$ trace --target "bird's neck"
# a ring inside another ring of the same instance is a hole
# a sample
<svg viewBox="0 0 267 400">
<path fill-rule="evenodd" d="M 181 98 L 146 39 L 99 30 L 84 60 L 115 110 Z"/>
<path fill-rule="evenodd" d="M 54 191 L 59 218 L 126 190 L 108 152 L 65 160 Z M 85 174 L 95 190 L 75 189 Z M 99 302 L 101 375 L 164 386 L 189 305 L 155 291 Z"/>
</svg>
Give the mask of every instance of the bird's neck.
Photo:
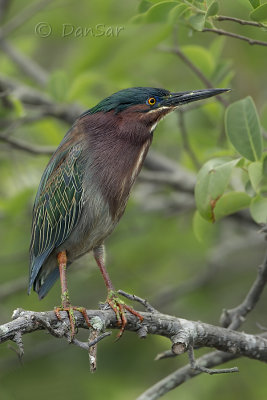
<svg viewBox="0 0 267 400">
<path fill-rule="evenodd" d="M 139 173 L 152 140 L 152 135 L 147 127 L 137 124 L 133 124 L 108 118 L 105 113 L 100 121 L 86 119 L 83 124 L 83 129 L 87 139 L 87 147 L 89 154 L 89 160 L 88 171 L 93 174 L 93 178 L 98 184 L 104 198 L 107 200 L 112 218 L 119 219 L 123 213 L 132 187 Z M 99 122 L 98 127 L 95 122 Z"/>
</svg>

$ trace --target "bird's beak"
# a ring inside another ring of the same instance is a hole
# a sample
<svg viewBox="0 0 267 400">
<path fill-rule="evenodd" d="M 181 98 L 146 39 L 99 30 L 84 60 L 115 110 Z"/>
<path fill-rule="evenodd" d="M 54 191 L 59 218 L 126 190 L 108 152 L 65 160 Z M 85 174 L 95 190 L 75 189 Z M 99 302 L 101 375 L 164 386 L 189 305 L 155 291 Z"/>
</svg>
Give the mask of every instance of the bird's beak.
<svg viewBox="0 0 267 400">
<path fill-rule="evenodd" d="M 232 90 L 227 88 L 228 89 L 207 89 L 191 91 L 172 93 L 162 101 L 161 102 L 160 106 L 163 107 L 172 107 L 170 108 L 176 107 L 180 105 L 186 104 L 191 102 L 201 100 Z"/>
</svg>

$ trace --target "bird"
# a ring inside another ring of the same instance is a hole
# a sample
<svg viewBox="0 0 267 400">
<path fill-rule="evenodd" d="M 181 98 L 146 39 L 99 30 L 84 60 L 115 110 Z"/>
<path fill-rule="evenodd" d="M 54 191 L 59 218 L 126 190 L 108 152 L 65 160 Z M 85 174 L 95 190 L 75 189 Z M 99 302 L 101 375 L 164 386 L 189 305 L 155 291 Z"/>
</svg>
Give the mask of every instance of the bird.
<svg viewBox="0 0 267 400">
<path fill-rule="evenodd" d="M 119 297 L 112 283 L 105 265 L 105 252 L 104 241 L 113 231 L 123 214 L 132 188 L 140 171 L 153 138 L 154 131 L 160 120 L 178 107 L 188 103 L 208 98 L 226 92 L 231 89 L 213 88 L 189 91 L 175 92 L 159 88 L 145 87 L 133 87 L 118 91 L 102 100 L 96 105 L 80 115 L 66 134 L 46 166 L 39 185 L 33 207 L 30 252 L 30 264 L 28 293 L 33 289 L 42 300 L 59 277 L 61 285 L 61 306 L 54 309 L 57 316 L 61 320 L 60 311 L 66 311 L 70 322 L 71 340 L 75 334 L 75 323 L 74 310 L 80 311 L 89 327 L 90 323 L 85 307 L 72 307 L 67 286 L 67 270 L 73 262 L 87 253 L 92 251 L 105 283 L 107 290 L 106 302 L 115 312 L 120 331 L 118 336 L 121 336 L 127 323 L 126 311 L 132 313 L 142 322 L 143 318 L 139 313 L 124 303 Z"/>
</svg>

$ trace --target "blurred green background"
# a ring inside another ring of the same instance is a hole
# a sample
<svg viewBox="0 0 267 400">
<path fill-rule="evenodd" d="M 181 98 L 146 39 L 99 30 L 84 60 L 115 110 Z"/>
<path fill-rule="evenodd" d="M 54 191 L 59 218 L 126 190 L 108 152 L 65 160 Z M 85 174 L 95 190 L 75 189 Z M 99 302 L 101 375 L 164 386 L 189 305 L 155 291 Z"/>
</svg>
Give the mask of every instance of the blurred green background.
<svg viewBox="0 0 267 400">
<path fill-rule="evenodd" d="M 48 82 L 41 86 L 21 71 L 4 50 L 0 52 L 0 74 L 37 89 L 59 104 L 78 104 L 84 111 L 114 91 L 131 86 L 148 86 L 163 87 L 173 91 L 198 89 L 206 86 L 177 56 L 160 50 L 159 46 L 174 46 L 174 39 L 190 59 L 215 86 L 234 89 L 224 97 L 229 102 L 251 95 L 256 103 L 263 125 L 267 130 L 266 76 L 267 64 L 266 47 L 252 46 L 245 42 L 212 34 L 193 31 L 188 24 L 172 23 L 163 16 L 154 22 L 138 21 L 136 15 L 147 10 L 149 1 L 90 0 L 70 1 L 52 1 L 10 34 L 7 39 L 17 51 L 39 64 L 48 74 Z M 113 234 L 107 241 L 107 266 L 116 287 L 146 298 L 163 312 L 194 320 L 217 324 L 223 308 L 235 307 L 242 300 L 255 276 L 265 250 L 264 238 L 257 233 L 258 226 L 230 217 L 210 227 L 201 243 L 196 239 L 193 229 L 194 206 L 192 196 L 164 185 L 158 185 L 141 180 L 137 184 L 124 216 Z M 98 345 L 98 368 L 95 374 L 90 374 L 87 354 L 76 347 L 42 332 L 24 336 L 25 354 L 21 364 L 8 343 L 0 346 L 0 398 L 5 400 L 55 397 L 59 399 L 87 398 L 120 400 L 133 399 L 158 380 L 187 363 L 187 356 L 154 362 L 155 355 L 171 347 L 167 339 L 149 336 L 146 340 L 140 340 L 135 334 L 126 332 L 119 342 L 114 343 L 115 333 Z M 58 282 L 41 303 L 34 292 L 27 297 L 28 254 L 32 205 L 39 181 L 49 157 L 30 154 L 15 149 L 7 143 L 0 142 L 0 301 L 0 323 L 7 322 L 16 307 L 33 310 L 49 310 L 60 302 Z M 243 359 L 228 363 L 240 367 L 240 374 L 212 376 L 201 375 L 165 395 L 165 399 L 233 399 L 254 400 L 266 398 L 266 365 L 251 360 Z M 229 146 L 223 134 L 223 105 L 213 100 L 184 114 L 190 145 L 200 165 L 213 156 L 227 153 Z M 92 256 L 88 255 L 72 266 L 69 275 L 69 288 L 73 304 L 95 309 L 105 298 L 105 288 Z M 173 114 L 161 123 L 154 136 L 153 149 L 195 174 L 197 169 L 185 148 L 177 115 Z M 57 146 L 70 125 L 61 119 L 46 116 L 36 121 L 26 124 L 12 125 L 12 136 L 30 143 L 46 146 Z M 251 8 L 249 1 L 219 1 L 221 14 L 247 19 Z M 0 119 L 15 121 L 31 114 L 31 108 L 25 108 L 14 93 L 11 99 L 12 109 L 1 106 Z M 253 314 L 243 326 L 248 333 L 258 331 L 256 323 L 266 324 L 266 293 Z M 267 33 L 256 28 L 225 22 L 222 28 L 265 41 Z M 12 0 L 0 22 L 4 25 L 32 2 Z M 86 332 L 80 332 L 78 337 L 86 339 Z M 48 24 L 39 31 L 40 23 Z"/>
</svg>

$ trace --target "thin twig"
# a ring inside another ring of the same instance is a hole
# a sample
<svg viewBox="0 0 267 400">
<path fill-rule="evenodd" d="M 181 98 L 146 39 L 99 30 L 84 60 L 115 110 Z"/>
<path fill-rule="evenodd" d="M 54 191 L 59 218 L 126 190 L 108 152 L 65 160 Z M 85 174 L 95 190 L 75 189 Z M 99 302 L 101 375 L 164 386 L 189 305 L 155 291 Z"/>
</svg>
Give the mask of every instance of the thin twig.
<svg viewBox="0 0 267 400">
<path fill-rule="evenodd" d="M 209 32 L 234 38 L 248 42 L 251 45 L 256 45 L 267 46 L 267 42 L 262 41 L 253 39 L 242 35 L 236 34 L 232 32 L 226 31 L 221 29 L 211 28 L 205 28 L 201 31 L 204 32 Z"/>
<path fill-rule="evenodd" d="M 103 322 L 100 318 L 96 316 L 89 320 L 92 327 L 93 328 L 89 330 L 88 347 L 88 353 L 90 369 L 90 372 L 93 373 L 96 371 L 97 365 L 97 344 L 98 342 L 111 334 L 109 331 L 108 334 L 107 334 L 100 335 L 101 330 L 102 332 L 104 328 Z"/>
<path fill-rule="evenodd" d="M 162 352 L 156 355 L 155 359 L 154 360 L 156 361 L 161 360 L 166 358 L 170 358 L 177 357 L 177 354 L 173 353 L 173 351 L 172 350 L 169 350 Z"/>
<path fill-rule="evenodd" d="M 19 150 L 23 150 L 24 151 L 32 154 L 45 155 L 52 155 L 56 148 L 52 146 L 44 146 L 34 145 L 6 135 L 2 134 L 0 134 L 0 140 L 8 144 L 12 147 Z"/>
<path fill-rule="evenodd" d="M 158 184 L 163 184 L 168 185 L 177 190 L 182 191 L 189 194 L 194 194 L 195 177 L 188 171 L 188 173 L 183 172 L 179 173 L 170 173 L 158 171 L 158 172 L 143 170 L 139 176 L 138 181 L 153 183 Z M 188 178 L 188 180 L 185 179 Z"/>
<path fill-rule="evenodd" d="M 92 329 L 95 335 L 94 340 L 87 342 L 83 342 L 74 337 L 71 341 L 70 339 L 68 331 L 62 331 L 54 329 L 49 322 L 37 316 L 35 318 L 38 323 L 46 329 L 47 329 L 50 334 L 58 338 L 65 336 L 71 344 L 73 344 L 85 350 L 89 353 L 90 366 L 91 373 L 92 371 L 93 373 L 96 369 L 96 344 L 102 340 L 106 337 L 111 335 L 111 332 L 106 332 L 98 336 L 96 333 L 97 331 Z M 22 340 L 21 339 L 19 344 L 16 339 L 16 343 L 18 344 L 20 350 L 21 350 L 21 346 L 23 346 Z M 90 349 L 94 349 L 94 357 L 92 356 L 90 352 L 93 350 Z M 20 353 L 20 357 L 25 353 Z M 89 337 L 90 339 L 91 335 L 91 333 Z"/>
<path fill-rule="evenodd" d="M 87 351 L 89 350 L 89 348 L 93 346 L 102 340 L 106 337 L 111 335 L 111 332 L 106 332 L 98 336 L 93 340 L 88 342 L 82 342 L 77 339 L 78 338 L 73 338 L 72 343 L 73 344 Z"/>
<path fill-rule="evenodd" d="M 194 349 L 192 345 L 190 345 L 188 349 L 188 356 L 191 368 L 194 370 L 195 370 L 212 375 L 214 374 L 229 373 L 239 372 L 238 368 L 236 367 L 229 368 L 223 369 L 211 369 L 198 364 L 195 359 L 194 353 Z"/>
<path fill-rule="evenodd" d="M 13 119 L 7 118 L 2 118 L 0 121 L 0 128 L 7 128 L 9 133 L 21 126 L 25 124 L 32 123 L 39 121 L 47 117 L 47 114 L 44 109 L 40 111 L 42 112 L 34 113 L 31 115 L 26 115 L 20 118 Z M 7 131 L 1 134 L 5 136 L 6 136 Z M 0 91 L 0 95 L 1 97 L 1 93 Z"/>
<path fill-rule="evenodd" d="M 158 49 L 163 52 L 171 53 L 177 55 L 194 73 L 206 86 L 208 88 L 214 88 L 213 84 L 212 83 L 202 72 L 196 65 L 192 63 L 190 59 L 186 56 L 178 46 L 172 47 L 174 48 L 164 46 L 160 46 Z M 219 94 L 216 98 L 224 107 L 228 107 L 228 102 L 221 96 Z"/>
<path fill-rule="evenodd" d="M 4 25 L 1 29 L 1 37 L 5 37 L 21 26 L 49 4 L 53 1 L 51 0 L 40 0 L 40 1 L 33 3 L 22 9 L 20 13 L 16 15 Z"/>
<path fill-rule="evenodd" d="M 81 113 L 84 112 L 84 108 L 76 104 L 59 104 L 55 102 L 46 94 L 36 89 L 20 83 L 13 79 L 8 78 L 10 77 L 0 75 L 0 91 L 10 94 L 12 94 L 22 102 L 25 107 L 29 108 L 33 108 L 37 110 L 44 115 L 48 116 L 52 116 L 65 122 L 72 124 L 74 120 L 78 118 Z"/>
<path fill-rule="evenodd" d="M 38 315 L 39 314 L 35 314 L 31 317 L 32 321 L 36 322 L 42 326 L 45 329 L 53 336 L 57 338 L 61 338 L 65 336 L 65 337 L 70 338 L 69 329 L 67 324 L 63 322 L 60 326 L 60 328 L 54 327 L 52 325 L 48 318 L 43 318 Z M 69 342 L 71 341 L 69 340 L 68 340 Z"/>
<path fill-rule="evenodd" d="M 201 372 L 218 371 L 218 370 L 211 370 L 210 368 L 236 358 L 238 357 L 234 354 L 230 354 L 216 351 L 200 357 L 197 361 L 197 369 L 191 369 L 191 365 L 188 365 L 179 369 L 163 379 L 144 392 L 137 400 L 155 400 L 171 390 L 182 384 L 186 381 L 200 374 Z M 237 328 L 242 321 L 239 315 L 244 315 L 243 312 L 247 313 L 252 310 L 259 299 L 266 282 L 267 268 L 267 254 L 266 256 L 263 265 L 260 269 L 257 277 L 243 303 L 235 309 L 229 311 L 234 311 L 233 316 L 236 317 L 227 323 L 232 322 L 229 328 L 233 329 Z M 166 352 L 158 355 L 156 359 L 166 358 L 171 356 L 171 351 Z M 225 370 L 220 370 L 219 373 L 226 372 L 236 372 L 236 370 L 231 370 L 227 369 Z M 192 355 L 192 350 L 189 345 L 188 356 Z"/>
<path fill-rule="evenodd" d="M 199 289 L 204 287 L 218 276 L 218 271 L 224 270 L 226 274 L 226 268 L 230 268 L 232 267 L 228 260 L 232 259 L 233 255 L 238 253 L 242 254 L 247 247 L 247 243 L 249 243 L 251 248 L 255 248 L 259 243 L 259 234 L 253 230 L 246 233 L 246 235 L 235 237 L 236 236 L 227 237 L 219 242 L 218 245 L 214 246 L 207 256 L 206 267 L 199 265 L 198 268 L 198 273 L 194 275 L 190 274 L 190 277 L 179 284 L 166 287 L 157 293 L 151 300 L 156 307 L 161 309 L 174 302 L 178 299 L 182 299 L 187 295 L 197 291 Z"/>
<path fill-rule="evenodd" d="M 19 349 L 15 350 L 18 356 L 20 361 L 21 361 L 24 354 L 24 345 L 22 339 L 22 334 L 19 332 L 17 332 L 14 336 L 13 341 L 15 342 Z"/>
<path fill-rule="evenodd" d="M 155 400 L 163 396 L 171 390 L 179 386 L 188 380 L 193 378 L 201 374 L 201 371 L 197 370 L 193 370 L 189 364 L 172 373 L 161 380 L 141 394 L 136 400 Z M 214 352 L 207 354 L 203 356 L 198 359 L 198 365 L 208 368 L 216 366 L 237 358 L 236 355 L 223 352 L 214 351 Z"/>
<path fill-rule="evenodd" d="M 241 19 L 234 17 L 221 15 L 217 15 L 217 16 L 212 17 L 218 21 L 228 21 L 235 22 L 242 25 L 247 25 L 257 27 L 265 27 L 267 26 L 259 22 L 254 21 L 250 21 Z"/>
<path fill-rule="evenodd" d="M 0 47 L 2 50 L 24 73 L 32 79 L 38 84 L 42 86 L 46 85 L 48 81 L 48 75 L 45 70 L 32 60 L 24 54 L 19 51 L 6 40 L 1 37 L 1 31 L 0 34 Z"/>
<path fill-rule="evenodd" d="M 256 325 L 259 329 L 263 331 L 267 331 L 267 327 L 260 324 L 261 323 L 256 323 Z"/>
<path fill-rule="evenodd" d="M 147 300 L 135 295 L 132 295 L 127 293 L 122 290 L 118 290 L 118 293 L 123 296 L 130 300 L 135 301 L 143 305 L 146 310 L 151 313 L 158 313 L 158 309 L 157 311 L 153 306 L 149 304 Z"/>
<path fill-rule="evenodd" d="M 225 327 L 229 327 L 231 329 L 238 329 L 245 320 L 246 315 L 253 310 L 259 300 L 262 293 L 267 282 L 267 254 L 266 254 L 262 265 L 259 266 L 257 276 L 243 302 L 235 308 L 227 310 L 224 310 L 220 319 L 221 324 Z"/>
<path fill-rule="evenodd" d="M 196 170 L 199 170 L 200 166 L 200 163 L 197 158 L 192 148 L 191 147 L 188 137 L 188 133 L 186 128 L 184 115 L 184 111 L 180 109 L 178 109 L 177 113 L 178 117 L 178 121 L 181 133 L 181 135 L 183 143 L 183 147 L 185 151 L 186 151 L 192 162 Z"/>
<path fill-rule="evenodd" d="M 16 29 L 46 6 L 52 1 L 50 0 L 42 0 L 38 2 L 30 5 L 17 15 L 3 27 L 0 31 L 0 46 L 2 50 L 6 53 L 8 57 L 12 59 L 15 64 L 28 76 L 32 79 L 38 84 L 42 86 L 46 85 L 48 81 L 48 75 L 46 71 L 33 60 L 22 53 L 8 42 L 5 38 L 11 32 Z"/>
<path fill-rule="evenodd" d="M 178 56 L 195 74 L 208 88 L 212 88 L 213 86 L 211 82 L 211 81 L 208 80 L 199 68 L 194 65 L 189 59 L 181 50 L 178 46 L 174 48 L 164 46 L 160 46 L 159 49 L 160 51 L 174 54 Z M 218 99 L 218 95 L 216 98 Z"/>
</svg>

